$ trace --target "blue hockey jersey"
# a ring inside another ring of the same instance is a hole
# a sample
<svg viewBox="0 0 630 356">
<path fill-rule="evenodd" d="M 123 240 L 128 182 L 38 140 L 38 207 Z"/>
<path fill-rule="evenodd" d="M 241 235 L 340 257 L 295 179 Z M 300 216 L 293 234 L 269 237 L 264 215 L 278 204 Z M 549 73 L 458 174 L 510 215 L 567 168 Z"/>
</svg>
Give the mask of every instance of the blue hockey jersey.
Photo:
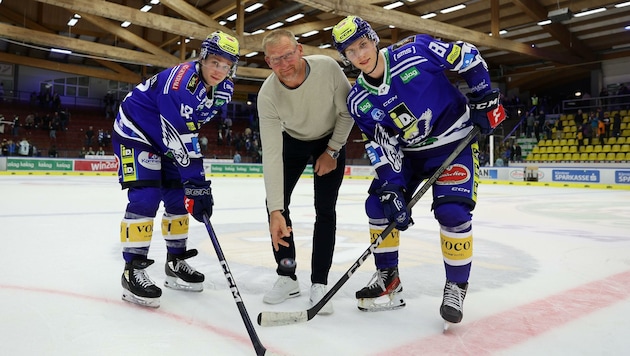
<svg viewBox="0 0 630 356">
<path fill-rule="evenodd" d="M 218 84 L 209 93 L 205 88 L 199 69 L 199 64 L 195 62 L 187 62 L 161 72 L 135 87 L 122 102 L 113 129 L 123 137 L 144 143 L 158 149 L 162 154 L 172 158 L 176 162 L 183 181 L 205 177 L 201 152 L 198 140 L 198 132 L 201 126 L 209 121 L 221 111 L 223 106 L 230 102 L 233 94 L 233 83 L 227 79 Z"/>
<path fill-rule="evenodd" d="M 402 166 L 402 160 L 405 155 L 418 158 L 427 157 L 448 151 L 472 129 L 466 97 L 453 85 L 446 75 L 446 71 L 456 71 L 467 83 L 473 94 L 482 94 L 491 90 L 490 79 L 486 65 L 475 46 L 464 42 L 449 43 L 440 41 L 427 35 L 414 35 L 381 50 L 385 58 L 385 70 L 381 85 L 371 85 L 361 72 L 347 98 L 348 109 L 364 136 L 368 156 L 380 179 L 398 182 Z"/>
</svg>

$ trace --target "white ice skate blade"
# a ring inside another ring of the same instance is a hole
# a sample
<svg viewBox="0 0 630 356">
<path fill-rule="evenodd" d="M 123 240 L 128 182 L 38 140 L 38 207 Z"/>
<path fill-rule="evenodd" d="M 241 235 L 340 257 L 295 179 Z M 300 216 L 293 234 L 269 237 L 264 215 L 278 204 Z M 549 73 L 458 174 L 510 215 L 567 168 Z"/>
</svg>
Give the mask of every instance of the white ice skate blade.
<svg viewBox="0 0 630 356">
<path fill-rule="evenodd" d="M 199 292 L 203 291 L 203 283 L 188 283 L 179 278 L 170 276 L 166 276 L 164 286 L 173 289 L 183 291 L 195 292 Z"/>
<path fill-rule="evenodd" d="M 149 298 L 137 296 L 130 292 L 125 290 L 122 295 L 122 300 L 138 305 L 145 307 L 158 308 L 160 305 L 160 298 Z"/>
<path fill-rule="evenodd" d="M 400 293 L 394 293 L 387 295 L 376 298 L 366 298 L 358 299 L 358 309 L 365 312 L 373 312 L 393 310 L 403 308 L 406 304 Z"/>
</svg>

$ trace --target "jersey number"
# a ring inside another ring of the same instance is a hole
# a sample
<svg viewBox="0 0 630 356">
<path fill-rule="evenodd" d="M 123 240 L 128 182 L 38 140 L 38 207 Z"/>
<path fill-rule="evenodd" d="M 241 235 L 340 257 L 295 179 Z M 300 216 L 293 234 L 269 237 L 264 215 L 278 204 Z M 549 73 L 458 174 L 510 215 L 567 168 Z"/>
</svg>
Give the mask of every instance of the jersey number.
<svg viewBox="0 0 630 356">
<path fill-rule="evenodd" d="M 429 45 L 429 49 L 431 50 L 439 56 L 444 57 L 448 48 L 449 44 L 445 43 L 431 42 Z"/>
</svg>

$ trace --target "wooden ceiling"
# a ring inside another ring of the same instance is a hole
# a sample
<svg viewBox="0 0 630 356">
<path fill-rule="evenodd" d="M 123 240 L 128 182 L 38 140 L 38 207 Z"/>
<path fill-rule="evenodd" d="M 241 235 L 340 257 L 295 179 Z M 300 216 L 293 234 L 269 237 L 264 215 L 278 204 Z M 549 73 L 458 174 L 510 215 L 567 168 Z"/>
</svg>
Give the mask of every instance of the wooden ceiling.
<svg viewBox="0 0 630 356">
<path fill-rule="evenodd" d="M 305 46 L 306 54 L 320 53 L 339 59 L 335 49 L 319 47 L 331 42 L 330 28 L 346 15 L 358 15 L 370 22 L 379 35 L 382 45 L 388 45 L 414 33 L 426 33 L 445 40 L 464 40 L 477 45 L 488 63 L 494 81 L 505 84 L 506 89 L 541 90 L 589 77 L 592 70 L 601 68 L 603 61 L 630 57 L 630 31 L 625 29 L 630 23 L 630 6 L 614 7 L 626 0 L 469 0 L 402 0 L 402 5 L 388 11 L 382 7 L 395 1 L 353 0 L 258 0 L 162 0 L 153 5 L 147 0 L 3 0 L 0 4 L 0 61 L 125 82 L 134 83 L 160 70 L 190 58 L 199 51 L 200 40 L 216 29 L 229 32 L 239 37 L 241 44 L 241 56 L 236 79 L 237 90 L 256 92 L 261 82 L 270 72 L 264 61 L 261 42 L 266 33 L 252 34 L 277 22 L 294 32 Z M 536 23 L 546 19 L 551 11 L 567 9 L 574 14 L 603 7 L 607 10 L 592 15 L 576 17 L 542 26 Z M 463 3 L 464 9 L 448 13 L 439 11 Z M 257 2 L 263 5 L 250 13 L 245 10 Z M 70 50 L 72 54 L 50 52 L 51 48 Z M 69 26 L 68 21 L 78 15 L 77 25 Z M 420 16 L 435 12 L 435 17 L 426 20 Z M 290 22 L 286 19 L 298 14 L 305 16 Z M 139 11 L 145 5 L 153 6 L 148 12 Z M 131 21 L 130 27 L 120 27 L 123 21 Z M 320 31 L 308 37 L 301 36 L 310 31 Z M 355 73 L 348 68 L 347 72 L 351 78 Z M 229 21 L 228 17 L 235 14 L 237 19 Z M 247 57 L 252 51 L 260 54 Z"/>
</svg>

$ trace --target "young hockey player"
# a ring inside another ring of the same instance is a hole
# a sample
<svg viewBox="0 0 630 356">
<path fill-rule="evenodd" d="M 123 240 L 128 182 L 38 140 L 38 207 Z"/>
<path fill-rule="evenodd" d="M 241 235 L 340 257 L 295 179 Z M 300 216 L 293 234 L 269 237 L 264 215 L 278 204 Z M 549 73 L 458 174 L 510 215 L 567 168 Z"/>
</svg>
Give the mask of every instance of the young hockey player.
<svg viewBox="0 0 630 356">
<path fill-rule="evenodd" d="M 161 219 L 161 229 L 167 249 L 165 286 L 179 290 L 200 292 L 203 288 L 204 275 L 190 266 L 185 260 L 198 254 L 196 249 L 187 250 L 187 239 L 189 223 L 189 212 L 197 221 L 203 221 L 203 214 L 212 215 L 213 202 L 210 183 L 205 177 L 203 159 L 198 141 L 198 132 L 201 126 L 211 120 L 231 99 L 233 92 L 233 84 L 229 78 L 235 73 L 239 55 L 239 44 L 235 38 L 222 32 L 214 32 L 202 41 L 199 58 L 162 71 L 139 85 L 127 95 L 121 104 L 114 124 L 113 145 L 115 154 L 119 163 L 119 181 L 123 189 L 128 189 L 128 202 L 120 230 L 123 257 L 125 265 L 122 277 L 123 300 L 149 307 L 159 307 L 159 299 L 162 292 L 149 277 L 145 269 L 155 261 L 147 258 L 153 231 L 154 217 L 162 200 L 165 211 Z"/>
<path fill-rule="evenodd" d="M 359 309 L 366 311 L 388 310 L 405 307 L 398 269 L 399 231 L 404 231 L 413 223 L 407 203 L 422 181 L 431 175 L 475 125 L 480 126 L 483 133 L 490 133 L 505 117 L 498 90 L 492 90 L 486 64 L 473 45 L 463 42 L 447 43 L 422 34 L 412 36 L 379 51 L 379 38 L 368 23 L 359 17 L 347 16 L 332 29 L 333 43 L 343 59 L 362 71 L 347 98 L 348 109 L 364 136 L 366 151 L 376 172 L 365 206 L 369 221 L 370 234 L 373 240 L 382 233 L 390 222 L 395 222 L 396 228 L 388 235 L 374 252 L 377 272 L 367 286 L 356 292 Z M 455 323 L 462 321 L 463 301 L 467 291 L 472 259 L 472 211 L 476 205 L 478 177 L 478 145 L 476 141 L 463 150 L 432 187 L 433 197 L 432 209 L 440 228 L 440 240 L 446 274 L 446 280 L 440 314 L 445 321 Z M 471 89 L 467 100 L 447 78 L 445 70 L 455 71 L 464 78 Z"/>
</svg>

